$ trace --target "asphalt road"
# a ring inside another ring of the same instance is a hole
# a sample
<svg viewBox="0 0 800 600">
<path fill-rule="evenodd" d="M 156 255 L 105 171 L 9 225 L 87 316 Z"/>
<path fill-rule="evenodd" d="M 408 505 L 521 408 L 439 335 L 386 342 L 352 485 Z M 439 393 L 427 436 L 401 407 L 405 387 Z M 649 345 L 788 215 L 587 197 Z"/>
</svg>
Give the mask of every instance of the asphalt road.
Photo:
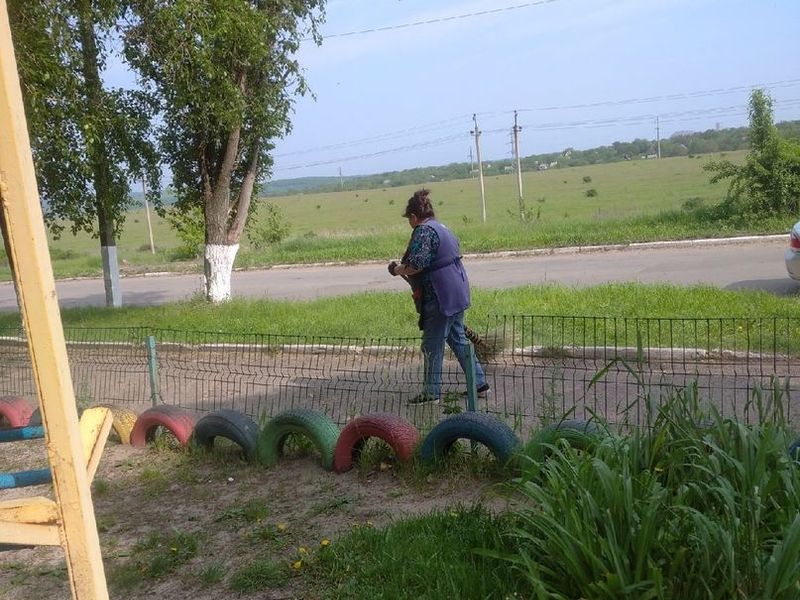
<svg viewBox="0 0 800 600">
<path fill-rule="evenodd" d="M 588 286 L 606 282 L 663 282 L 682 285 L 707 284 L 726 289 L 758 289 L 785 296 L 800 293 L 800 284 L 787 277 L 783 256 L 787 242 L 786 235 L 724 243 L 703 241 L 680 245 L 666 243 L 616 249 L 566 249 L 547 254 L 519 255 L 466 256 L 464 260 L 472 285 L 485 288 L 508 288 L 529 284 L 556 283 L 578 286 Z M 408 289 L 405 282 L 388 274 L 384 262 L 353 265 L 321 265 L 234 272 L 231 291 L 235 297 L 266 297 L 276 299 L 308 299 L 367 291 Z M 152 305 L 185 299 L 201 291 L 203 277 L 198 274 L 182 275 L 160 274 L 122 278 L 121 284 L 124 305 Z M 60 307 L 103 306 L 105 301 L 102 279 L 59 280 L 56 284 Z M 11 283 L 0 283 L 0 310 L 17 310 L 16 297 Z"/>
</svg>

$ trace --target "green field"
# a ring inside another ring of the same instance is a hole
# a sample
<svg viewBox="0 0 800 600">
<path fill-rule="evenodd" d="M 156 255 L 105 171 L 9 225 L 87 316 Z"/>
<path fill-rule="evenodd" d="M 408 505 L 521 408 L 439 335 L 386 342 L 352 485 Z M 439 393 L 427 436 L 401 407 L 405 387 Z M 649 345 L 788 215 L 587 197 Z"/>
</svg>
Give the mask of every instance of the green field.
<svg viewBox="0 0 800 600">
<path fill-rule="evenodd" d="M 452 226 L 461 239 L 463 252 L 484 252 L 530 248 L 724 236 L 746 233 L 772 233 L 788 231 L 794 218 L 739 222 L 715 219 L 709 210 L 724 198 L 726 187 L 721 184 L 711 185 L 701 166 L 719 155 L 696 157 L 681 157 L 658 160 L 640 160 L 524 173 L 522 181 L 528 222 L 520 222 L 516 177 L 512 174 L 485 178 L 486 223 L 481 223 L 481 205 L 478 179 L 429 183 L 438 218 Z M 287 239 L 256 252 L 245 234 L 235 266 L 249 268 L 285 263 L 395 258 L 405 246 L 409 233 L 407 222 L 400 216 L 408 198 L 418 186 L 285 196 L 272 198 L 291 229 Z M 130 213 L 117 245 L 122 275 L 145 271 L 201 269 L 200 259 L 188 257 L 171 226 L 151 211 L 156 252 L 151 254 L 145 213 L 141 209 Z M 84 233 L 74 236 L 69 233 L 50 244 L 55 276 L 99 275 L 102 269 L 97 240 Z M 250 226 L 256 229 L 264 223 L 263 201 Z M 727 154 L 731 160 L 742 161 L 745 151 Z M 2 278 L 9 279 L 7 267 L 0 271 Z"/>
</svg>

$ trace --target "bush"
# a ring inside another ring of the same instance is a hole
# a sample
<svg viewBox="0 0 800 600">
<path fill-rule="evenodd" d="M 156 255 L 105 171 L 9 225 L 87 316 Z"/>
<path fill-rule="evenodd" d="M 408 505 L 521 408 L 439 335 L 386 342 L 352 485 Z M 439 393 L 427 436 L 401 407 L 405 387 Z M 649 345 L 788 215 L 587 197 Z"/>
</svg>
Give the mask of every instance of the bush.
<svg viewBox="0 0 800 600">
<path fill-rule="evenodd" d="M 277 205 L 270 202 L 265 205 L 266 215 L 265 222 L 249 230 L 247 235 L 250 242 L 254 249 L 259 250 L 265 249 L 269 246 L 280 242 L 287 238 L 291 228 Z"/>
<path fill-rule="evenodd" d="M 589 183 L 592 181 L 592 177 L 590 176 L 583 176 L 583 178 L 582 178 L 584 183 Z"/>
<path fill-rule="evenodd" d="M 585 196 L 588 197 L 594 197 L 598 196 L 598 193 L 596 189 L 592 188 L 591 188 L 587 190 L 586 189 Z"/>
</svg>

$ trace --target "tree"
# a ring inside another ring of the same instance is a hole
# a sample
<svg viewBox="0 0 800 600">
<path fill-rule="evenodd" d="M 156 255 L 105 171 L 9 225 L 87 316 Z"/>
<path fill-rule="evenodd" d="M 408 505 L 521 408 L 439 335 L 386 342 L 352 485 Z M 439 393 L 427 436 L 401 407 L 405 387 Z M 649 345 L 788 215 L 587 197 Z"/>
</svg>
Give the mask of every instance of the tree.
<svg viewBox="0 0 800 600">
<path fill-rule="evenodd" d="M 147 95 L 139 91 L 104 88 L 100 75 L 106 60 L 113 28 L 123 12 L 122 2 L 114 0 L 75 0 L 68 2 L 53 0 L 9 0 L 8 6 L 40 195 L 47 225 L 55 237 L 60 237 L 68 221 L 73 233 L 83 230 L 100 239 L 107 306 L 120 306 L 122 301 L 119 291 L 116 238 L 123 226 L 127 210 L 131 205 L 129 181 L 145 176 L 155 194 L 159 183 L 158 157 L 149 135 L 153 103 Z"/>
<path fill-rule="evenodd" d="M 178 227 L 190 224 L 193 216 L 203 218 L 205 237 L 204 264 L 207 300 L 218 302 L 230 299 L 230 278 L 233 264 L 259 182 L 270 173 L 272 141 L 290 130 L 289 116 L 295 93 L 306 93 L 306 85 L 294 56 L 305 33 L 309 32 L 319 44 L 316 26 L 322 20 L 323 0 L 211 0 L 203 3 L 184 0 L 133 0 L 135 19 L 126 30 L 126 53 L 132 63 L 157 92 L 163 102 L 163 125 L 159 134 L 167 164 L 171 167 L 177 201 L 168 211 L 168 216 Z"/>
<path fill-rule="evenodd" d="M 800 144 L 794 141 L 781 138 L 773 122 L 772 100 L 764 90 L 757 89 L 752 92 L 749 104 L 750 138 L 751 149 L 742 165 L 737 165 L 728 160 L 714 161 L 703 167 L 712 174 L 711 183 L 730 178 L 730 184 L 726 200 L 730 212 L 758 214 L 796 214 L 800 200 Z"/>
</svg>

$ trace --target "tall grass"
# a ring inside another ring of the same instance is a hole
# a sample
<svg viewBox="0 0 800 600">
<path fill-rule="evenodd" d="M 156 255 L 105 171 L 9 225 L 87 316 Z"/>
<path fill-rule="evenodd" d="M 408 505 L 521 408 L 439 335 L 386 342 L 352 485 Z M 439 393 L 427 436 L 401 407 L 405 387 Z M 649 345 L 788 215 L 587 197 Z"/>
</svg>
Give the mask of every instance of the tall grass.
<svg viewBox="0 0 800 600">
<path fill-rule="evenodd" d="M 517 510 L 512 536 L 517 551 L 504 557 L 520 571 L 532 598 L 625 598 L 694 599 L 795 599 L 800 597 L 800 467 L 787 454 L 789 438 L 776 406 L 755 398 L 764 418 L 760 425 L 743 425 L 702 409 L 695 389 L 687 388 L 653 409 L 649 428 L 605 437 L 585 453 L 563 443 L 553 445 L 545 461 L 535 443 L 526 450 L 535 459 L 527 462 L 523 476 L 512 485 L 513 493 L 524 500 L 524 506 Z"/>
</svg>

